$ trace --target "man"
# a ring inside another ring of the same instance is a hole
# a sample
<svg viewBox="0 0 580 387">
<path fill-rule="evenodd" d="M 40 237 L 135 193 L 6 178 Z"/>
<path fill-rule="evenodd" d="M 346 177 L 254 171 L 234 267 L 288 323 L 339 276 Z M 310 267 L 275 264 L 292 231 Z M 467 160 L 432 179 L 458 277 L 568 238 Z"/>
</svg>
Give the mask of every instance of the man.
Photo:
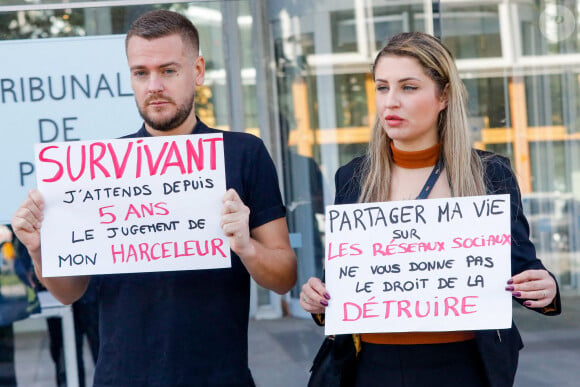
<svg viewBox="0 0 580 387">
<path fill-rule="evenodd" d="M 247 330 L 249 307 L 250 274 L 259 285 L 283 294 L 296 282 L 296 258 L 291 248 L 274 166 L 261 140 L 243 133 L 223 132 L 227 191 L 223 197 L 221 227 L 229 240 L 232 252 L 232 268 L 226 269 L 93 276 L 97 283 L 100 312 L 100 350 L 95 372 L 95 386 L 250 386 L 254 385 L 247 363 Z M 141 129 L 128 137 L 182 135 L 217 132 L 198 120 L 194 112 L 195 87 L 204 83 L 205 60 L 200 56 L 197 31 L 190 21 L 177 13 L 157 10 L 145 14 L 135 21 L 126 36 L 126 50 L 136 102 L 144 123 Z M 41 271 L 40 227 L 44 203 L 38 191 L 33 190 L 13 217 L 12 223 L 17 234 L 27 247 L 33 259 L 38 277 L 61 302 L 69 304 L 80 298 L 89 283 L 89 276 L 43 278 Z"/>
</svg>

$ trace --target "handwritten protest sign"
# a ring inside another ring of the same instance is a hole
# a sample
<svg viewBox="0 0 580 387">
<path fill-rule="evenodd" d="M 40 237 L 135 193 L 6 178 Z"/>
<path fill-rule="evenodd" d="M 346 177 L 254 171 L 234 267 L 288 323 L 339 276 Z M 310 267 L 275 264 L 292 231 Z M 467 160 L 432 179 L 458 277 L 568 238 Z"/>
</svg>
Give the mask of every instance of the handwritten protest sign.
<svg viewBox="0 0 580 387">
<path fill-rule="evenodd" d="M 222 195 L 225 191 L 225 172 L 222 134 L 205 134 L 192 136 L 178 136 L 39 144 L 35 145 L 37 185 L 46 202 L 45 215 L 41 230 L 42 246 L 42 270 L 44 276 L 59 276 L 222 268 L 231 267 L 229 243 L 219 225 Z"/>
<path fill-rule="evenodd" d="M 504 291 L 511 274 L 510 195 L 484 196 L 378 203 L 368 203 L 328 206 L 326 210 L 326 286 L 332 298 L 326 312 L 325 334 L 424 331 L 446 331 L 508 328 L 511 324 L 511 293 Z"/>
</svg>

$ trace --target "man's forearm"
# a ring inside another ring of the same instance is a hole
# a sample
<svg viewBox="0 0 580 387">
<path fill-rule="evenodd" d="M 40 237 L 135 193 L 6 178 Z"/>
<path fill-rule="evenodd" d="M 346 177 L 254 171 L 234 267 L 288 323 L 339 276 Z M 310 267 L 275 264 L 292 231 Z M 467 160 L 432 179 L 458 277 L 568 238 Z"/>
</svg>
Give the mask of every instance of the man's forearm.
<svg viewBox="0 0 580 387">
<path fill-rule="evenodd" d="M 40 251 L 29 251 L 34 265 L 35 274 L 40 282 L 57 300 L 66 305 L 71 304 L 81 298 L 85 291 L 88 285 L 90 277 L 88 276 L 53 277 L 43 277 L 40 256 L 41 255 Z"/>
</svg>

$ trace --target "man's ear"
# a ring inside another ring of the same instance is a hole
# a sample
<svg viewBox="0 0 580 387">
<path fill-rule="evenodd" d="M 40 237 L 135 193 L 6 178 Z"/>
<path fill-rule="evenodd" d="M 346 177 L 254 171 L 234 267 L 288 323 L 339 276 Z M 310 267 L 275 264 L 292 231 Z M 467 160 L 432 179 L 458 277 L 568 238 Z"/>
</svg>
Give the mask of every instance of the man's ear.
<svg viewBox="0 0 580 387">
<path fill-rule="evenodd" d="M 205 61 L 203 57 L 204 56 L 197 56 L 196 60 L 194 65 L 196 69 L 195 86 L 199 86 L 203 85 L 204 81 L 205 73 Z"/>
</svg>

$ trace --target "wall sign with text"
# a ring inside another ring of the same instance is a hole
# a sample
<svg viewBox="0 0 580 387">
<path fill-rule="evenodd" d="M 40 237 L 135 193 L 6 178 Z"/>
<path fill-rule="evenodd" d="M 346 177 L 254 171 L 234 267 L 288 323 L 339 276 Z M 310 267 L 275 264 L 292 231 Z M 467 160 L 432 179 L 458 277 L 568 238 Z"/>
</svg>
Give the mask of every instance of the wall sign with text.
<svg viewBox="0 0 580 387">
<path fill-rule="evenodd" d="M 3 184 L 2 199 L 0 203 L 0 223 L 7 223 L 26 196 L 28 191 L 35 186 L 35 176 L 33 144 L 44 143 L 115 138 L 135 131 L 142 125 L 131 86 L 124 44 L 125 35 L 108 35 L 104 36 L 72 37 L 0 41 L 0 117 L 0 131 L 4 138 L 0 145 L 0 178 Z"/>
<path fill-rule="evenodd" d="M 511 276 L 510 195 L 483 196 L 376 203 L 368 203 L 328 206 L 326 210 L 326 253 L 325 258 L 326 286 L 332 297 L 326 310 L 325 334 L 388 332 L 443 331 L 510 328 L 512 316 L 511 292 L 505 291 L 506 282 Z"/>
<path fill-rule="evenodd" d="M 226 190 L 222 134 L 203 134 L 199 135 L 51 143 L 35 145 L 37 185 L 46 202 L 45 216 L 42 227 L 42 270 L 44 277 L 59 276 L 224 268 L 231 267 L 229 242 L 220 227 L 221 199 Z"/>
</svg>

